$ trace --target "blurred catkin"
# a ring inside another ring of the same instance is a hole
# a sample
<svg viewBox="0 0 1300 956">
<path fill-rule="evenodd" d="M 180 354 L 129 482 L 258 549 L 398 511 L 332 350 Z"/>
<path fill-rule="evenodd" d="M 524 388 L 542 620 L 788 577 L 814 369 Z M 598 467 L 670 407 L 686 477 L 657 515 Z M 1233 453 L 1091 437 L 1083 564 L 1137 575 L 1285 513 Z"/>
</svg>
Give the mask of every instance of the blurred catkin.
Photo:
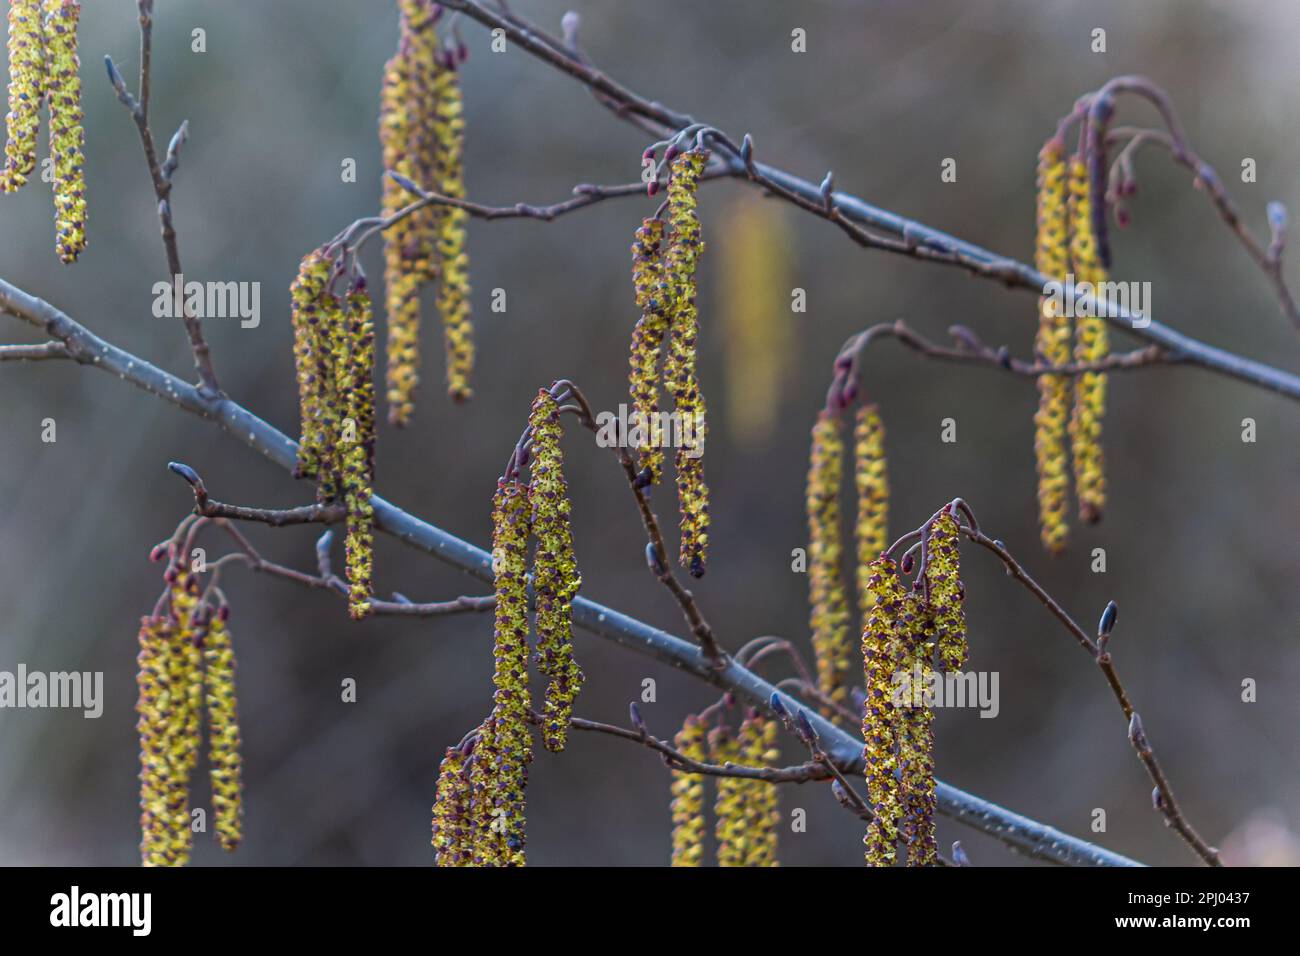
<svg viewBox="0 0 1300 956">
<path fill-rule="evenodd" d="M 1068 474 L 1066 433 L 1072 383 L 1068 377 L 1059 375 L 1040 375 L 1037 380 L 1039 403 L 1034 418 L 1041 540 L 1049 552 L 1058 553 L 1064 549 L 1068 536 Z M 1061 139 L 1053 138 L 1043 146 L 1038 159 L 1036 269 L 1051 279 L 1063 282 L 1069 271 L 1065 147 Z M 1059 301 L 1044 294 L 1039 300 L 1039 321 L 1034 350 L 1045 361 L 1057 366 L 1068 362 L 1071 354 L 1071 324 Z"/>
<path fill-rule="evenodd" d="M 1086 372 L 1075 377 L 1074 403 L 1069 424 L 1075 482 L 1080 517 L 1086 524 L 1100 521 L 1105 508 L 1106 494 L 1102 441 L 1102 422 L 1105 409 L 1107 380 L 1104 373 Z M 1099 258 L 1093 224 L 1093 210 L 1086 164 L 1082 157 L 1075 155 L 1070 160 L 1068 207 L 1072 269 L 1077 283 L 1090 283 L 1097 299 L 1097 311 L 1103 311 L 1109 305 L 1101 300 L 1100 285 L 1107 281 L 1107 274 Z M 1097 316 L 1079 316 L 1076 321 L 1074 356 L 1079 363 L 1096 362 L 1105 357 L 1109 349 L 1106 319 Z"/>
<path fill-rule="evenodd" d="M 791 392 L 790 373 L 796 362 L 796 339 L 790 300 L 790 242 L 779 204 L 745 193 L 724 210 L 718 234 L 721 287 L 718 296 L 726 383 L 727 419 L 733 437 L 739 446 L 760 446 L 772 433 L 780 397 Z"/>
<path fill-rule="evenodd" d="M 747 828 L 744 781 L 735 777 L 722 776 L 717 778 L 717 789 L 714 807 L 718 865 L 722 867 L 744 867 L 747 851 Z M 715 765 L 741 762 L 740 744 L 736 737 L 728 728 L 719 726 L 710 731 L 708 736 L 710 760 Z"/>
<path fill-rule="evenodd" d="M 889 488 L 884 443 L 885 439 L 884 426 L 878 407 L 873 404 L 864 404 L 857 411 L 855 429 L 855 483 L 857 494 L 857 518 L 855 528 L 857 555 L 856 577 L 858 602 L 862 622 L 866 620 L 874 600 L 870 584 L 872 574 L 871 565 L 889 545 L 888 532 Z"/>
<path fill-rule="evenodd" d="M 779 865 L 777 854 L 777 835 L 780 822 L 777 785 L 763 780 L 749 779 L 741 781 L 746 819 L 743 865 L 754 867 L 774 867 Z M 751 710 L 742 722 L 738 735 L 741 763 L 748 767 L 765 768 L 776 766 L 780 752 L 776 749 L 777 723 L 756 710 Z"/>
<path fill-rule="evenodd" d="M 852 648 L 848 599 L 842 571 L 843 550 L 839 501 L 844 459 L 844 439 L 839 416 L 822 411 L 812 430 L 812 443 L 806 491 L 806 501 L 809 536 L 808 572 L 811 634 L 815 657 L 818 689 L 832 704 L 843 704 L 848 698 L 847 677 L 851 668 Z M 836 708 L 824 707 L 825 717 L 835 718 Z"/>
</svg>

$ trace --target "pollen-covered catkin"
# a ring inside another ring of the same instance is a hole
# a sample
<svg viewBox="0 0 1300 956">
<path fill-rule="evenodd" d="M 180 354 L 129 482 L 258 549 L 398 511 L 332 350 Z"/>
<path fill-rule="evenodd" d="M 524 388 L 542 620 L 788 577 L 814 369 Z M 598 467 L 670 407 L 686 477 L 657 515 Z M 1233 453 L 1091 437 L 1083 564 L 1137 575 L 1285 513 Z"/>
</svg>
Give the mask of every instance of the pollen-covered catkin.
<svg viewBox="0 0 1300 956">
<path fill-rule="evenodd" d="M 902 668 L 913 693 L 901 709 L 899 740 L 899 769 L 904 802 L 903 836 L 906 842 L 908 867 L 937 864 L 937 848 L 934 819 L 937 806 L 934 758 L 933 710 L 922 701 L 918 703 L 916 688 L 927 689 L 933 681 L 934 670 L 931 662 L 935 646 L 935 626 L 922 597 L 914 591 L 905 600 L 901 629 L 907 645 Z"/>
<path fill-rule="evenodd" d="M 700 867 L 703 862 L 705 822 L 704 813 L 705 779 L 703 775 L 675 769 L 671 773 L 671 790 L 672 848 L 671 867 Z M 686 757 L 701 762 L 707 760 L 707 729 L 704 721 L 694 715 L 688 715 L 674 740 L 675 748 Z"/>
<path fill-rule="evenodd" d="M 777 858 L 777 833 L 780 822 L 777 785 L 766 781 L 752 779 L 743 781 L 746 837 L 742 866 L 773 867 L 780 865 Z M 738 733 L 741 763 L 748 767 L 761 768 L 775 766 L 780 753 L 776 748 L 777 724 L 756 710 L 751 710 L 742 723 Z"/>
<path fill-rule="evenodd" d="M 715 814 L 715 834 L 717 845 L 717 863 L 723 867 L 744 867 L 747 851 L 747 822 L 745 781 L 735 777 L 722 776 L 717 778 L 717 790 L 714 808 Z M 710 761 L 716 765 L 723 765 L 729 762 L 739 764 L 741 760 L 739 740 L 725 727 L 716 727 L 708 734 Z"/>
<path fill-rule="evenodd" d="M 372 496 L 375 416 L 373 379 L 374 365 L 374 332 L 370 298 L 363 279 L 359 279 L 347 297 L 346 312 L 342 318 L 342 350 L 335 364 L 335 388 L 344 411 L 337 436 L 335 457 L 341 470 L 343 496 L 347 515 L 345 549 L 346 568 L 349 587 L 349 611 L 354 620 L 370 615 L 373 590 L 373 507 L 370 500 Z"/>
<path fill-rule="evenodd" d="M 902 730 L 902 719 L 896 699 L 896 679 L 908 655 L 902 621 L 907 595 L 893 559 L 879 554 L 869 566 L 868 588 L 875 598 L 868 611 L 862 637 L 866 697 L 863 716 L 864 764 L 868 794 L 874 817 L 864 838 L 867 864 L 874 866 L 891 866 L 895 861 L 903 808 L 897 775 L 899 734 Z"/>
<path fill-rule="evenodd" d="M 433 186 L 431 98 L 437 46 L 431 10 L 425 0 L 401 0 L 401 33 L 397 52 L 385 65 L 380 98 L 379 132 L 384 168 L 426 187 Z M 437 277 L 436 229 L 440 215 L 434 207 L 426 207 L 405 216 L 385 230 L 385 298 L 387 318 L 387 351 L 386 393 L 390 423 L 406 425 L 413 413 L 419 365 L 420 285 Z M 389 177 L 383 176 L 381 206 L 384 217 L 390 217 L 417 198 Z"/>
<path fill-rule="evenodd" d="M 1069 424 L 1076 492 L 1081 521 L 1095 523 L 1100 520 L 1105 508 L 1106 488 L 1102 444 L 1102 422 L 1105 410 L 1107 379 L 1103 372 L 1084 372 L 1075 377 L 1074 403 Z M 1071 235 L 1070 245 L 1073 272 L 1077 283 L 1090 283 L 1095 295 L 1108 277 L 1098 255 L 1086 165 L 1082 157 L 1075 155 L 1070 162 L 1068 213 Z M 1106 319 L 1097 316 L 1082 316 L 1077 319 L 1074 358 L 1081 363 L 1097 362 L 1105 357 L 1109 349 Z M 1101 312 L 1108 308 L 1108 303 L 1098 301 L 1096 311 Z"/>
<path fill-rule="evenodd" d="M 848 695 L 847 677 L 850 670 L 851 646 L 849 608 L 841 567 L 843 552 L 839 500 L 844 458 L 844 441 L 841 422 L 837 416 L 822 411 L 812 430 L 812 444 L 806 491 L 806 500 L 809 535 L 808 573 L 811 629 L 819 691 L 834 704 L 844 704 Z M 835 716 L 835 708 L 827 707 L 824 713 L 829 718 Z"/>
<path fill-rule="evenodd" d="M 469 865 L 470 860 L 468 848 L 471 840 L 469 831 L 470 811 L 470 793 L 465 754 L 459 747 L 447 748 L 441 763 L 432 813 L 432 845 L 435 851 L 435 865 L 442 867 Z"/>
<path fill-rule="evenodd" d="M 873 404 L 864 404 L 857 411 L 855 429 L 855 482 L 857 493 L 857 518 L 855 528 L 857 555 L 856 577 L 858 602 L 862 621 L 866 620 L 874 600 L 870 585 L 871 565 L 888 546 L 888 523 L 889 491 L 884 442 L 884 427 L 878 407 Z"/>
<path fill-rule="evenodd" d="M 316 249 L 302 259 L 298 273 L 290 288 L 291 312 L 294 337 L 294 355 L 300 407 L 300 435 L 295 477 L 314 478 L 320 467 L 324 438 L 320 423 L 325 395 L 332 383 L 321 380 L 318 371 L 318 355 L 324 318 L 321 306 L 322 297 L 330 275 L 331 261 L 322 249 Z"/>
<path fill-rule="evenodd" d="M 347 375 L 349 346 L 346 330 L 345 307 L 343 301 L 327 287 L 319 300 L 316 356 L 316 374 L 321 384 L 319 413 L 316 419 L 320 459 L 317 475 L 317 498 L 320 503 L 334 502 L 342 489 L 341 429 L 347 413 L 347 396 L 339 390 L 339 379 Z"/>
<path fill-rule="evenodd" d="M 1068 377 L 1061 375 L 1040 375 L 1037 380 L 1039 403 L 1034 418 L 1040 533 L 1043 544 L 1049 552 L 1058 553 L 1064 549 L 1068 536 L 1067 512 L 1068 506 L 1067 424 L 1072 383 Z M 1062 281 L 1069 270 L 1065 148 L 1062 140 L 1054 138 L 1046 143 L 1040 152 L 1038 159 L 1036 269 L 1051 279 Z M 1039 321 L 1035 344 L 1036 354 L 1054 366 L 1069 362 L 1071 350 L 1071 326 L 1059 301 L 1045 295 L 1039 298 Z"/>
<path fill-rule="evenodd" d="M 668 326 L 669 289 L 666 283 L 661 253 L 664 225 L 658 218 L 646 218 L 637 230 L 632 247 L 633 261 L 632 273 L 636 302 L 642 313 L 634 328 L 630 350 L 629 393 L 641 427 L 637 433 L 641 440 L 635 444 L 639 459 L 641 480 L 648 484 L 658 483 L 662 476 L 663 458 L 663 438 L 659 412 L 659 365 L 663 342 Z"/>
<path fill-rule="evenodd" d="M 574 555 L 570 525 L 571 505 L 563 472 L 563 454 L 559 443 L 562 433 L 557 402 L 545 389 L 540 390 L 533 404 L 529 420 L 533 441 L 530 475 L 531 523 L 537 541 L 534 562 L 535 620 L 539 669 L 548 679 L 543 720 L 543 737 L 546 748 L 557 753 L 564 749 L 573 702 L 585 677 L 573 656 L 572 635 L 572 601 L 581 583 Z"/>
<path fill-rule="evenodd" d="M 696 267 L 704 246 L 698 217 L 696 190 L 708 158 L 708 151 L 698 147 L 676 155 L 670 165 L 667 206 L 672 232 L 663 263 L 669 298 L 669 343 L 664 372 L 665 386 L 674 398 L 674 408 L 682 435 L 690 435 L 692 440 L 681 442 L 675 456 L 680 516 L 680 562 L 695 578 L 703 575 L 706 568 L 709 524 L 708 489 L 705 482 L 703 453 L 706 436 L 706 409 L 697 374 L 698 321 Z"/>
<path fill-rule="evenodd" d="M 43 32 L 43 19 L 40 0 L 10 0 L 7 41 L 9 73 L 5 160 L 0 176 L 0 191 L 13 192 L 20 188 L 35 169 L 40 109 L 44 93 L 45 63 Z"/>
<path fill-rule="evenodd" d="M 77 30 L 81 7 L 77 0 L 46 0 L 44 21 L 46 91 L 49 113 L 50 154 L 54 162 L 53 179 L 57 254 L 64 264 L 74 262 L 86 244 L 86 187 L 84 167 L 84 132 L 82 124 L 80 65 L 77 53 Z"/>
<path fill-rule="evenodd" d="M 495 776 L 488 795 L 491 806 L 489 829 L 483 840 L 490 845 L 486 853 L 500 865 L 521 866 L 525 864 L 526 790 L 529 764 L 533 756 L 528 720 L 531 707 L 527 668 L 528 660 L 527 546 L 530 529 L 530 504 L 526 487 L 515 481 L 501 483 L 494 497 L 493 520 L 493 562 L 496 601 L 494 639 L 494 706 L 478 751 Z"/>
<path fill-rule="evenodd" d="M 205 665 L 205 699 L 208 731 L 210 778 L 216 839 L 225 851 L 235 851 L 242 838 L 242 817 L 240 735 L 235 688 L 235 657 L 228 625 L 229 609 L 224 606 L 210 617 L 203 639 L 203 653 Z"/>
<path fill-rule="evenodd" d="M 457 207 L 447 207 L 440 215 L 437 226 L 437 247 L 442 273 L 437 302 L 443 325 L 448 395 L 456 402 L 464 402 L 473 395 L 470 381 L 474 365 L 475 349 L 470 312 L 469 262 L 466 247 L 468 211 Z M 463 99 L 454 55 L 448 54 L 439 64 L 433 80 L 433 132 L 437 146 L 438 189 L 443 195 L 461 200 L 465 195 L 463 159 L 464 135 Z"/>
<path fill-rule="evenodd" d="M 172 815 L 168 806 L 170 713 L 175 704 L 171 696 L 167 658 L 173 627 L 167 616 L 142 617 L 138 638 L 137 675 L 138 697 L 136 709 L 138 715 L 137 728 L 140 745 L 140 817 L 142 837 L 140 847 L 142 863 L 148 867 L 174 863 L 172 843 Z"/>
<path fill-rule="evenodd" d="M 950 510 L 946 510 L 932 522 L 929 532 L 925 570 L 929 607 L 936 635 L 938 655 L 947 671 L 958 671 L 965 664 L 968 654 L 964 605 L 964 588 L 960 575 L 959 531 L 956 519 Z"/>
</svg>

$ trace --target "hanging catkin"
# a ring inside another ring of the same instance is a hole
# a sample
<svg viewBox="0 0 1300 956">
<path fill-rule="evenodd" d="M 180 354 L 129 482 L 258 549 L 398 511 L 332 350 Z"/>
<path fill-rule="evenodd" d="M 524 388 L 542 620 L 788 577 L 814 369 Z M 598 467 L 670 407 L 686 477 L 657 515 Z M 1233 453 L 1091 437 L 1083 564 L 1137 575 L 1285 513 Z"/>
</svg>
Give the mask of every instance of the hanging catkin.
<svg viewBox="0 0 1300 956">
<path fill-rule="evenodd" d="M 46 0 L 44 29 L 45 41 L 45 84 L 49 113 L 50 154 L 53 159 L 53 183 L 56 235 L 56 250 L 61 261 L 66 264 L 74 262 L 86 245 L 86 187 L 84 167 L 84 133 L 82 123 L 80 64 L 77 53 L 77 30 L 81 7 L 75 0 Z"/>
<path fill-rule="evenodd" d="M 847 678 L 851 665 L 851 645 L 849 607 L 841 566 L 843 555 L 839 500 L 843 469 L 844 441 L 841 422 L 837 416 L 823 411 L 814 425 L 806 494 L 809 541 L 808 567 L 810 622 L 816 665 L 818 689 L 832 704 L 843 704 L 848 698 Z M 827 718 L 835 716 L 835 707 L 824 708 Z"/>
<path fill-rule="evenodd" d="M 878 407 L 873 404 L 864 404 L 857 411 L 855 429 L 855 483 L 857 494 L 857 517 L 855 528 L 857 555 L 856 579 L 858 604 L 862 622 L 866 620 L 874 600 L 870 585 L 871 565 L 888 545 L 888 525 L 889 491 L 884 442 L 884 426 Z"/>
<path fill-rule="evenodd" d="M 45 62 L 41 0 L 10 0 L 7 43 L 9 71 L 8 96 L 9 111 L 6 117 L 5 165 L 0 174 L 0 191 L 12 192 L 24 185 L 36 166 L 40 108 L 45 89 Z"/>
<path fill-rule="evenodd" d="M 1057 553 L 1064 549 L 1068 536 L 1068 475 L 1066 433 L 1072 383 L 1068 377 L 1060 375 L 1040 375 L 1037 380 L 1039 403 L 1034 418 L 1040 530 L 1042 542 L 1049 552 Z M 1063 282 L 1069 270 L 1065 148 L 1059 137 L 1046 142 L 1040 153 L 1038 162 L 1036 268 L 1051 280 Z M 1039 300 L 1039 321 L 1034 350 L 1045 361 L 1057 366 L 1070 361 L 1071 326 L 1060 300 L 1044 294 Z"/>
<path fill-rule="evenodd" d="M 1104 457 L 1101 441 L 1107 382 L 1104 372 L 1084 372 L 1075 377 L 1074 403 L 1069 425 L 1076 491 L 1080 518 L 1087 524 L 1101 520 L 1106 500 Z M 1097 300 L 1097 313 L 1110 307 L 1100 296 L 1100 287 L 1108 277 L 1099 257 L 1093 223 L 1093 212 L 1086 164 L 1082 157 L 1075 155 L 1070 162 L 1068 207 L 1072 269 L 1077 283 L 1089 283 Z M 1074 357 L 1080 363 L 1098 362 L 1108 353 L 1107 322 L 1103 317 L 1085 315 L 1077 318 Z"/>
</svg>

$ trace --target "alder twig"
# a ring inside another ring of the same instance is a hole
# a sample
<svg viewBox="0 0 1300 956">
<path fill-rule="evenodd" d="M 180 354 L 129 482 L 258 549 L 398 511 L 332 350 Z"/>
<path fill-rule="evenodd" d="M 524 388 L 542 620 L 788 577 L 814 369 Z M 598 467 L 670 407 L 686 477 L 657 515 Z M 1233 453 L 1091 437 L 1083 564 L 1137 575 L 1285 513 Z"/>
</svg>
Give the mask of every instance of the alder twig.
<svg viewBox="0 0 1300 956">
<path fill-rule="evenodd" d="M 176 233 L 173 222 L 170 199 L 173 175 L 178 165 L 180 147 L 187 137 L 188 127 L 184 122 L 173 137 L 164 162 L 160 161 L 150 123 L 151 63 L 153 0 L 137 0 L 140 29 L 140 60 L 138 97 L 131 94 L 111 57 L 105 55 L 105 64 L 109 79 L 119 99 L 131 114 L 138 131 L 157 202 L 163 244 L 172 281 L 183 274 Z M 222 395 L 216 376 L 209 347 L 204 337 L 200 318 L 194 315 L 182 296 L 182 316 L 202 389 L 216 396 Z"/>
<path fill-rule="evenodd" d="M 24 344 L 0 345 L 0 362 L 7 361 L 39 361 L 69 359 L 71 356 L 66 345 L 58 340 L 45 343 L 28 345 Z"/>
<path fill-rule="evenodd" d="M 285 509 L 268 509 L 225 504 L 210 499 L 203 481 L 196 471 L 187 465 L 177 462 L 168 462 L 168 469 L 191 485 L 195 500 L 195 514 L 211 518 L 223 518 L 264 523 L 274 527 L 311 523 L 330 524 L 340 522 L 346 518 L 346 510 L 342 505 L 317 503 Z"/>
</svg>

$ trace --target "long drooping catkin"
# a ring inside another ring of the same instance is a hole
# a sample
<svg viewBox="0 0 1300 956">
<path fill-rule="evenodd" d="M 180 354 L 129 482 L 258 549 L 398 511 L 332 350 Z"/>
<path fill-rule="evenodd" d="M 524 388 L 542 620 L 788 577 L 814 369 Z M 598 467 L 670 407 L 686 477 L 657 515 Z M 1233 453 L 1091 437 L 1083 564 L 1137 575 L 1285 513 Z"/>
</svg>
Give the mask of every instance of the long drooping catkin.
<svg viewBox="0 0 1300 956">
<path fill-rule="evenodd" d="M 656 218 L 646 218 L 638 229 L 632 247 L 635 300 L 642 314 L 633 331 L 630 352 L 629 392 L 635 411 L 639 417 L 636 447 L 639 459 L 641 480 L 648 484 L 658 483 L 661 477 L 664 457 L 663 436 L 659 413 L 659 365 L 663 342 L 668 329 L 669 288 L 665 279 L 661 248 L 664 230 L 664 223 Z"/>
<path fill-rule="evenodd" d="M 673 768 L 671 787 L 672 850 L 671 865 L 675 867 L 700 867 L 703 862 L 705 824 L 704 813 L 705 779 L 703 775 Z M 704 721 L 694 715 L 688 715 L 674 740 L 675 748 L 685 756 L 698 762 L 707 760 L 707 729 Z"/>
<path fill-rule="evenodd" d="M 1076 376 L 1074 403 L 1069 424 L 1076 492 L 1078 498 L 1080 518 L 1088 524 L 1099 521 L 1105 509 L 1106 491 L 1104 456 L 1101 441 L 1107 382 L 1104 372 L 1086 372 Z M 1109 304 L 1101 300 L 1100 287 L 1108 277 L 1099 257 L 1093 223 L 1093 211 L 1086 165 L 1082 157 L 1076 155 L 1070 160 L 1068 208 L 1072 267 L 1076 282 L 1089 283 L 1097 299 L 1097 312 L 1104 312 Z M 1074 357 L 1080 363 L 1096 362 L 1104 358 L 1109 349 L 1107 323 L 1103 317 L 1086 315 L 1077 318 Z"/>
<path fill-rule="evenodd" d="M 896 699 L 896 678 L 908 655 L 905 635 L 902 630 L 906 593 L 893 559 L 880 555 L 869 566 L 868 586 L 874 598 L 865 622 L 862 639 L 866 696 L 863 713 L 864 767 L 873 817 L 864 840 L 868 865 L 889 866 L 895 863 L 903 809 L 900 783 L 897 776 L 899 738 L 903 728 L 902 715 Z"/>
<path fill-rule="evenodd" d="M 964 604 L 964 591 L 960 576 L 959 530 L 956 519 L 950 511 L 945 511 L 932 522 L 928 535 L 925 577 L 928 593 L 928 610 L 933 622 L 937 652 L 946 670 L 958 672 L 968 659 L 968 650 Z"/>
<path fill-rule="evenodd" d="M 923 700 L 919 702 L 915 699 L 933 680 L 933 657 L 936 633 L 933 620 L 920 595 L 914 591 L 905 598 L 900 628 L 906 646 L 901 670 L 906 677 L 905 687 L 909 690 L 908 699 L 900 709 L 898 725 L 898 759 L 903 805 L 902 835 L 907 844 L 907 866 L 928 866 L 937 864 L 937 848 L 934 818 L 937 806 L 934 755 L 933 711 Z"/>
<path fill-rule="evenodd" d="M 855 528 L 857 555 L 856 581 L 858 603 L 862 621 L 866 621 L 874 600 L 870 585 L 872 563 L 889 544 L 888 531 L 889 490 L 884 442 L 884 428 L 878 407 L 867 403 L 858 409 L 855 427 L 855 484 L 857 492 L 857 517 Z"/>
<path fill-rule="evenodd" d="M 35 169 L 40 109 L 45 89 L 45 59 L 43 33 L 43 19 L 40 0 L 11 0 L 8 16 L 8 56 L 9 70 L 8 101 L 9 111 L 6 117 L 6 139 L 4 168 L 0 172 L 0 191 L 12 192 L 22 187 Z"/>
<path fill-rule="evenodd" d="M 235 851 L 242 838 L 242 824 L 241 741 L 235 685 L 235 656 L 228 626 L 229 608 L 223 605 L 210 617 L 203 639 L 205 699 L 208 726 L 210 779 L 216 838 L 224 850 Z"/>
<path fill-rule="evenodd" d="M 342 475 L 342 490 L 347 516 L 345 551 L 350 613 L 355 620 L 371 614 L 373 535 L 373 507 L 370 502 L 374 480 L 375 402 L 373 379 L 375 354 L 371 301 L 363 279 L 359 279 L 348 295 L 342 330 L 343 352 L 336 365 L 336 389 L 346 410 L 339 429 L 336 456 Z"/>
<path fill-rule="evenodd" d="M 470 381 L 474 365 L 475 350 L 470 312 L 469 262 L 466 247 L 466 232 L 469 215 L 463 208 L 447 207 L 438 219 L 437 247 L 442 273 L 437 302 L 443 325 L 448 395 L 456 402 L 466 401 L 473 395 Z M 449 198 L 465 198 L 463 157 L 464 139 L 463 99 L 454 55 L 449 54 L 439 62 L 433 85 L 433 133 L 437 147 L 438 190 Z"/>
<path fill-rule="evenodd" d="M 86 185 L 84 167 L 84 133 L 82 123 L 80 64 L 77 53 L 77 30 L 81 7 L 77 0 L 46 0 L 44 29 L 45 43 L 45 88 L 49 111 L 50 154 L 53 160 L 56 248 L 60 260 L 66 264 L 74 262 L 86 245 Z"/>
<path fill-rule="evenodd" d="M 810 620 L 819 691 L 834 704 L 844 704 L 848 695 L 847 677 L 851 666 L 851 648 L 849 606 L 841 567 L 843 556 L 839 498 L 843 472 L 844 444 L 841 421 L 836 416 L 823 411 L 813 427 L 810 463 L 807 480 L 806 499 L 809 539 L 808 565 Z M 827 708 L 827 717 L 835 714 L 834 708 Z"/>
<path fill-rule="evenodd" d="M 1070 402 L 1071 383 L 1068 377 L 1060 375 L 1040 375 L 1037 380 L 1039 403 L 1034 418 L 1040 533 L 1043 544 L 1053 554 L 1064 549 L 1068 536 L 1068 475 L 1066 433 Z M 1065 148 L 1061 140 L 1054 138 L 1046 143 L 1038 155 L 1036 268 L 1051 279 L 1063 282 L 1069 270 Z M 1039 300 L 1039 322 L 1035 342 L 1035 352 L 1052 365 L 1062 365 L 1070 360 L 1071 327 L 1060 300 L 1044 294 Z"/>
</svg>

